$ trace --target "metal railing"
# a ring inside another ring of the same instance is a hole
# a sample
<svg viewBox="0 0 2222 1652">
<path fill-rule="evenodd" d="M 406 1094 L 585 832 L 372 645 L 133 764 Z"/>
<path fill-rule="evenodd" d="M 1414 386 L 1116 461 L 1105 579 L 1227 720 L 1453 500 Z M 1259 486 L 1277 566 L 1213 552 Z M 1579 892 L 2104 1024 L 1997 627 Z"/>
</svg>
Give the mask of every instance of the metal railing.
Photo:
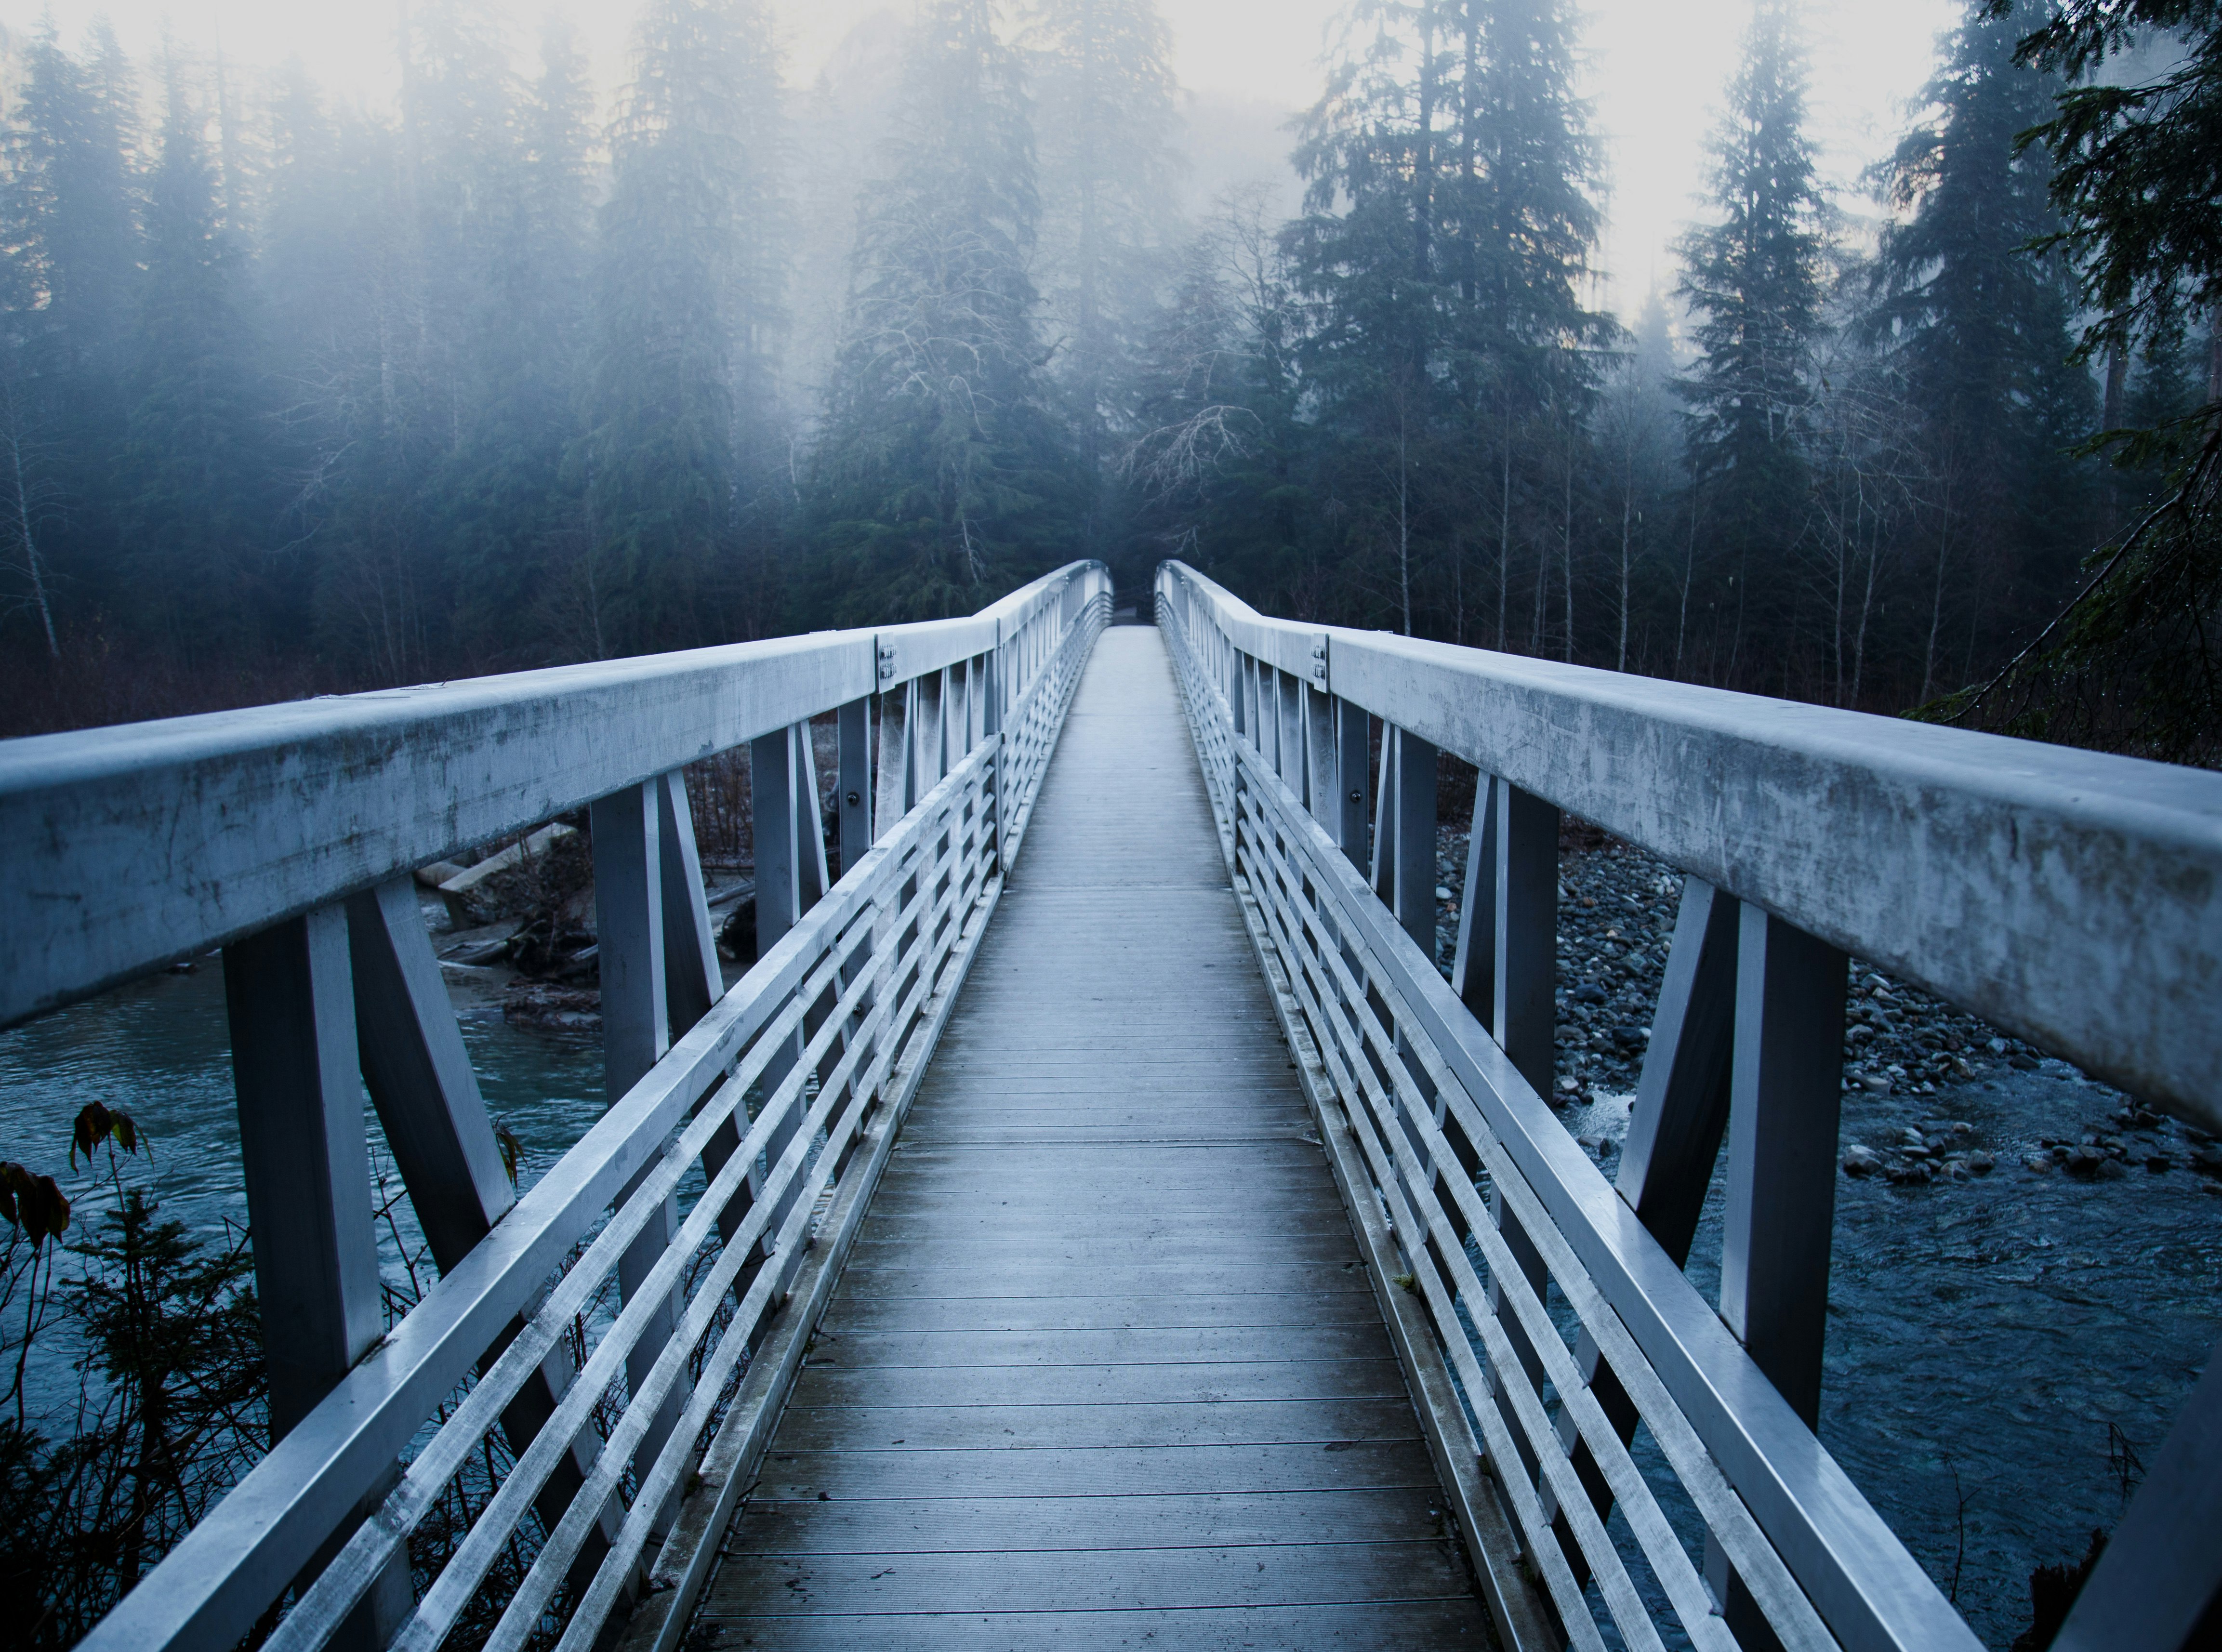
<svg viewBox="0 0 2222 1652">
<path fill-rule="evenodd" d="M 1602 1648 L 1605 1620 L 1628 1648 L 1659 1648 L 1659 1608 L 1697 1648 L 1969 1649 L 1980 1643 L 1817 1438 L 1849 953 L 1874 961 L 2212 1129 L 2222 1109 L 2222 776 L 1397 638 L 1268 619 L 1181 563 L 1164 564 L 1156 594 L 1232 872 L 1352 1214 L 1374 1253 L 1376 1285 L 1499 1629 L 1510 1645 Z M 1554 1076 L 1558 827 L 1565 807 L 1684 870 L 1683 899 L 1619 1171 L 1610 1184 L 1541 1099 Z M 2196 1389 L 2059 1643 L 2176 1652 L 2222 1578 L 2222 1374 Z M 1447 980 L 1436 960 L 1438 750 L 1480 771 L 1455 956 Z M 1718 1310 L 1682 1272 L 1725 1134 L 1729 1197 Z M 1704 1527 L 1685 1545 L 1629 1450 L 1640 1421 Z"/>
<path fill-rule="evenodd" d="M 84 1643 L 91 1649 L 229 1648 L 284 1605 L 272 1644 L 437 1646 L 468 1611 L 490 1646 L 594 1646 L 625 1605 L 630 1645 L 676 1645 L 990 912 L 1110 596 L 1102 565 L 1075 562 L 968 619 L 797 638 L 10 743 L 0 750 L 1 1025 L 223 945 L 257 1282 L 270 1343 L 272 1449 Z M 412 868 L 579 807 L 590 807 L 610 1110 L 521 1198 L 511 1190 L 419 913 Z M 684 764 L 746 744 L 752 769 L 758 961 L 724 989 L 681 774 Z M 361 1084 L 366 1083 L 442 1277 L 390 1331 L 381 1325 Z M 838 713 L 839 880 L 830 870 L 809 719 Z M 441 1510 L 441 1564 L 420 1597 L 411 1582 L 411 1536 Z"/>
</svg>

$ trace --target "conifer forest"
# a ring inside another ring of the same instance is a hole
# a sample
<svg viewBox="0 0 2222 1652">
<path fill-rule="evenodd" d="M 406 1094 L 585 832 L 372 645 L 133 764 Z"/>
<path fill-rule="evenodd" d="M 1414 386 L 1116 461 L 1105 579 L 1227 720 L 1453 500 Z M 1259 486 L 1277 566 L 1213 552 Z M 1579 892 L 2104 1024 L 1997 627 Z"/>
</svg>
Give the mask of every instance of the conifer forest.
<svg viewBox="0 0 2222 1652">
<path fill-rule="evenodd" d="M 1758 0 L 1715 118 L 1704 198 L 1630 325 L 1603 304 L 1597 266 L 1607 195 L 1572 0 L 1356 0 L 1330 39 L 1316 101 L 1278 135 L 1302 188 L 1238 187 L 1193 199 L 1166 20 L 1155 0 L 922 0 L 901 26 L 863 28 L 814 83 L 796 76 L 766 0 L 643 0 L 620 85 L 600 90 L 564 28 L 516 31 L 474 0 L 425 0 L 405 12 L 398 104 L 372 109 L 186 39 L 135 59 L 101 23 L 8 37 L 0 247 L 0 734 L 969 611 L 1073 556 L 1103 557 L 1129 594 L 1178 556 L 1266 611 L 1754 692 L 2208 760 L 2212 671 L 2217 7 L 2188 0 L 1968 0 L 1894 147 L 1852 192 L 1821 181 L 1798 8 Z"/>
</svg>

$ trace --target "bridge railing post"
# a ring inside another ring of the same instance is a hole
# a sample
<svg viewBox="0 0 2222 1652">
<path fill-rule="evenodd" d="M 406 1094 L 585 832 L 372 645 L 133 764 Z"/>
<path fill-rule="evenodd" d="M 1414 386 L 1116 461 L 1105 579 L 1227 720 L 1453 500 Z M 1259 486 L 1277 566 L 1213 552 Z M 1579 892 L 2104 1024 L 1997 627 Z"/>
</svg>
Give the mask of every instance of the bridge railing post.
<svg viewBox="0 0 2222 1652">
<path fill-rule="evenodd" d="M 346 910 L 332 904 L 287 920 L 223 949 L 224 979 L 257 1297 L 266 1332 L 269 1428 L 273 1442 L 292 1432 L 384 1334 Z M 399 1626 L 412 1603 L 406 1562 L 387 1567 L 336 1637 L 351 1646 L 383 1646 Z M 350 1518 L 326 1536 L 304 1574 L 311 1578 L 361 1520 L 374 1511 L 392 1479 L 391 1469 L 366 1488 Z"/>
</svg>

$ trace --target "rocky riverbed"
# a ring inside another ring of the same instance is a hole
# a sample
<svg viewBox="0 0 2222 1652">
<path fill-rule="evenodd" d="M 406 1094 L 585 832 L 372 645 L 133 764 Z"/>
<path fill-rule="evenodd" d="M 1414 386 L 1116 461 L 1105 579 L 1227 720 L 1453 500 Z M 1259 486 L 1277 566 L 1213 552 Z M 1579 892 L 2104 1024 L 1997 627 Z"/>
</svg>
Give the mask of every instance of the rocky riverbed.
<svg viewBox="0 0 2222 1652">
<path fill-rule="evenodd" d="M 2222 1332 L 2222 1146 L 1881 971 L 1855 962 L 1847 1033 L 1821 1438 L 1990 1647 L 2004 1649 L 2030 1624 L 2030 1572 L 2083 1554 L 2092 1531 L 2114 1526 Z M 1610 1176 L 1624 1137 L 1679 903 L 1681 880 L 1660 861 L 1591 830 L 1562 838 L 1559 912 L 1559 1037 L 1553 1101 L 1566 1126 Z M 1708 1301 L 1717 1296 L 1726 1183 L 1717 1172 L 1687 1272 Z M 1452 959 L 1466 846 L 1463 832 L 1444 832 L 1441 846 L 1439 958 Z"/>
<path fill-rule="evenodd" d="M 2207 1193 L 2222 1197 L 2222 1146 L 2206 1134 L 2150 1110 L 1981 1021 L 1855 959 L 1852 972 L 1842 1084 L 1848 1101 L 1841 1161 L 1846 1176 L 1917 1185 L 1989 1177 L 2001 1167 L 2088 1181 L 2182 1174 Z M 1647 852 L 1578 824 L 1562 833 L 1559 901 L 1557 1058 L 1553 1105 L 1570 1110 L 1585 1146 L 1609 1158 L 1624 1131 L 1626 1102 L 1637 1085 L 1679 902 L 1681 877 Z M 1951 1098 L 2012 1075 L 2040 1073 L 2077 1082 L 2081 1090 L 2073 1115 L 2027 1132 L 1980 1124 Z M 1440 833 L 1438 963 L 1447 970 L 1453 955 L 1467 845 L 1465 832 Z"/>
</svg>

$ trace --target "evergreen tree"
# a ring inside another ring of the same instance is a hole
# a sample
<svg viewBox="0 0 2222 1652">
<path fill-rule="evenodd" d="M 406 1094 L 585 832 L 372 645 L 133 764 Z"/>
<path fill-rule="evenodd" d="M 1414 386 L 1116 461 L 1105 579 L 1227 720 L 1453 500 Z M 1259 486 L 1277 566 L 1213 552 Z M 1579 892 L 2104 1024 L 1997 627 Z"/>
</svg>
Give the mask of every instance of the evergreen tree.
<svg viewBox="0 0 2222 1652">
<path fill-rule="evenodd" d="M 649 646 L 654 639 L 707 643 L 753 633 L 762 624 L 767 543 L 781 507 L 781 420 L 774 353 L 783 264 L 777 191 L 779 69 L 769 13 L 761 0 L 652 0 L 637 28 L 634 77 L 612 136 L 612 188 L 601 215 L 587 434 L 579 450 L 587 510 L 568 577 L 579 645 L 598 655 Z"/>
<path fill-rule="evenodd" d="M 1516 517 L 1550 558 L 1572 550 L 1569 490 L 1554 485 L 1529 512 L 1516 506 L 1516 471 L 1546 468 L 1560 478 L 1596 379 L 1590 351 L 1611 329 L 1579 303 L 1579 287 L 1600 224 L 1591 192 L 1596 164 L 1585 109 L 1573 92 L 1576 17 L 1563 0 L 1371 0 L 1357 10 L 1327 95 L 1308 118 L 1296 162 L 1311 181 L 1307 217 L 1291 229 L 1290 249 L 1316 317 L 1305 358 L 1322 399 L 1323 416 L 1350 439 L 1349 494 L 1374 543 L 1387 550 L 1395 621 L 1409 628 L 1427 562 L 1447 561 L 1463 632 L 1465 545 L 1477 518 L 1491 520 L 1499 643 L 1506 633 Z M 1534 594 L 1540 616 L 1552 562 L 1539 562 Z"/>
<path fill-rule="evenodd" d="M 2062 455 L 2088 433 L 2089 392 L 2085 374 L 2071 365 L 2070 301 L 2060 259 L 2028 249 L 2059 228 L 2048 198 L 2049 171 L 2043 152 L 2019 150 L 2018 136 L 2045 118 L 2058 85 L 2051 78 L 2015 62 L 2016 31 L 1972 0 L 1967 16 L 1945 40 L 1942 68 L 1923 93 L 1929 115 L 1901 140 L 1886 169 L 1888 200 L 1900 216 L 1884 229 L 1874 272 L 1878 298 L 1867 325 L 1887 347 L 1910 400 L 1924 418 L 1935 497 L 1930 532 L 1924 535 L 1931 600 L 1923 650 L 1924 681 L 1936 682 L 1948 591 L 1980 587 L 1994 626 L 2019 619 L 2069 575 L 2088 519 L 2087 480 Z"/>
<path fill-rule="evenodd" d="M 267 471 L 267 433 L 260 401 L 256 346 L 242 313 L 242 254 L 218 221 L 217 181 L 204 137 L 204 116 L 193 106 L 174 55 L 167 65 L 160 154 L 148 194 L 145 283 L 138 317 L 125 462 L 132 482 L 124 496 L 126 561 L 135 599 L 179 659 L 253 656 L 260 648 L 255 621 L 279 606 L 265 589 L 262 556 L 274 512 Z"/>
<path fill-rule="evenodd" d="M 863 192 L 846 323 L 825 437 L 817 457 L 810 524 L 818 562 L 814 610 L 839 624 L 962 613 L 1072 555 L 1088 490 L 1046 379 L 1029 265 L 1039 210 L 1031 113 L 1017 54 L 998 35 L 993 0 L 933 0 L 915 25 L 897 119 L 877 178 Z"/>
<path fill-rule="evenodd" d="M 1697 317 L 1692 333 L 1702 356 L 1680 390 L 1689 405 L 1690 462 L 1706 526 L 1729 584 L 1715 590 L 1731 626 L 1725 659 L 1715 658 L 1716 676 L 1734 679 L 1748 625 L 1786 627 L 1795 595 L 1790 557 L 1805 518 L 1808 478 L 1799 430 L 1810 400 L 1812 353 L 1822 330 L 1823 199 L 1805 122 L 1806 66 L 1787 0 L 1756 0 L 1740 65 L 1730 84 L 1727 109 L 1711 139 L 1711 198 L 1720 221 L 1690 232 L 1680 245 L 1685 271 L 1678 292 Z"/>
<path fill-rule="evenodd" d="M 1168 30 L 1155 0 L 1040 0 L 1028 36 L 1039 86 L 1039 190 L 1042 209 L 1037 261 L 1076 440 L 1099 492 L 1089 508 L 1084 554 L 1105 556 L 1114 549 L 1112 443 L 1131 425 L 1135 350 L 1158 298 L 1177 219 L 1171 191 L 1177 166 L 1171 142 L 1178 126 Z"/>
<path fill-rule="evenodd" d="M 49 23 L 29 44 L 18 107 L 7 137 L 7 171 L 0 192 L 4 361 L 9 561 L 21 588 L 9 595 L 30 603 L 50 654 L 60 654 L 59 629 L 114 587 L 114 480 L 126 416 L 126 335 L 138 280 L 138 229 L 131 141 L 137 132 L 132 77 L 110 32 L 97 27 L 87 62 L 70 55 Z"/>
</svg>

